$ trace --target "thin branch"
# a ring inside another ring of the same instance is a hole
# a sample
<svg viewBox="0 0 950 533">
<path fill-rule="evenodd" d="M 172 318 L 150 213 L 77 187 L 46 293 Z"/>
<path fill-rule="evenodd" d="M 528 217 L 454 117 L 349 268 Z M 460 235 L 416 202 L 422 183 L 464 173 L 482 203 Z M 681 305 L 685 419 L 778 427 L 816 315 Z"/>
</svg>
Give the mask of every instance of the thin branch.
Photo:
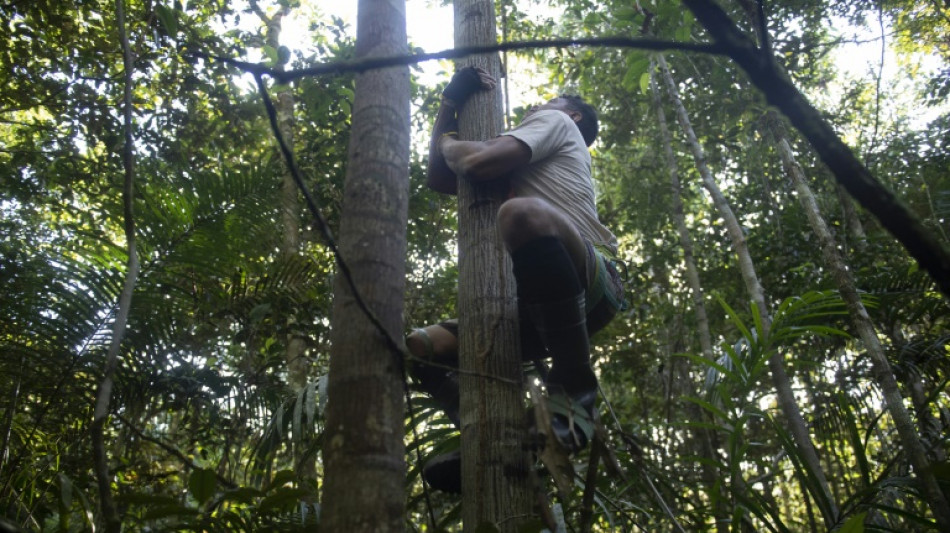
<svg viewBox="0 0 950 533">
<path fill-rule="evenodd" d="M 102 381 L 99 390 L 91 427 L 92 452 L 100 497 L 100 506 L 107 533 L 119 533 L 121 529 L 121 519 L 111 491 L 111 482 L 104 436 L 104 426 L 108 417 L 115 372 L 118 364 L 118 356 L 124 336 L 139 266 L 136 248 L 133 206 L 134 196 L 134 171 L 132 103 L 132 82 L 133 59 L 126 28 L 124 0 L 116 0 L 116 22 L 123 54 L 124 85 L 123 104 L 125 146 L 123 152 L 124 179 L 123 196 L 125 235 L 128 247 L 128 263 L 125 284 L 120 295 L 111 344 L 108 352 Z"/>
<path fill-rule="evenodd" d="M 473 55 L 494 53 L 504 51 L 551 48 L 580 47 L 603 47 L 632 48 L 659 51 L 675 50 L 696 52 L 717 55 L 726 55 L 727 48 L 717 43 L 707 44 L 621 37 L 602 37 L 598 38 L 536 40 L 520 41 L 491 45 L 460 47 L 436 52 L 384 57 L 375 57 L 344 61 L 330 62 L 303 69 L 280 71 L 261 64 L 248 62 L 192 50 L 184 53 L 195 57 L 220 61 L 255 75 L 269 75 L 282 84 L 304 77 L 329 74 L 358 73 L 374 69 L 411 65 L 432 60 L 461 58 Z"/>
<path fill-rule="evenodd" d="M 756 15 L 760 36 L 760 46 L 764 55 L 771 57 L 772 53 L 772 47 L 768 30 L 764 11 L 763 0 L 757 0 L 756 5 Z"/>
<path fill-rule="evenodd" d="M 885 33 L 883 6 L 881 2 L 878 2 L 878 23 L 879 21 L 881 47 L 875 83 L 875 102 L 873 128 L 873 133 L 865 157 L 865 161 L 871 161 L 875 154 L 876 147 L 879 139 L 881 118 L 881 89 L 884 65 L 886 57 L 887 43 Z"/>
<path fill-rule="evenodd" d="M 597 471 L 599 464 L 601 447 L 599 442 L 599 436 L 595 435 L 595 442 L 592 444 L 588 464 L 587 474 L 584 483 L 584 492 L 582 498 L 580 518 L 580 531 L 583 533 L 590 533 L 593 519 L 593 508 L 596 489 Z"/>
<path fill-rule="evenodd" d="M 177 458 L 191 468 L 197 470 L 202 468 L 180 450 L 157 437 L 150 436 L 138 427 L 130 420 L 120 414 L 116 413 L 114 416 L 141 439 L 157 445 L 164 450 Z M 220 484 L 229 489 L 233 489 L 239 486 L 228 478 L 216 472 L 215 476 Z"/>
</svg>

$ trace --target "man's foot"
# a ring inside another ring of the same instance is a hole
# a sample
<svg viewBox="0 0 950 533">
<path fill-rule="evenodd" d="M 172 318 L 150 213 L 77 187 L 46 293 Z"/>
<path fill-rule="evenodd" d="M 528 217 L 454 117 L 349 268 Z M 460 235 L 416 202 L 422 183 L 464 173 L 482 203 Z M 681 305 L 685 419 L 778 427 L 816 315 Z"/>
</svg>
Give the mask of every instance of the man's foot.
<svg viewBox="0 0 950 533">
<path fill-rule="evenodd" d="M 557 390 L 549 390 L 555 387 L 549 387 L 548 408 L 551 414 L 551 430 L 558 441 L 569 454 L 573 454 L 583 450 L 593 438 L 594 428 L 594 421 L 593 412 L 597 393 L 596 388 L 578 393 L 570 394 Z"/>
<path fill-rule="evenodd" d="M 460 449 L 455 451 L 438 455 L 428 461 L 423 467 L 422 473 L 423 477 L 430 487 L 441 491 L 458 494 L 462 493 L 461 484 L 461 460 Z"/>
</svg>

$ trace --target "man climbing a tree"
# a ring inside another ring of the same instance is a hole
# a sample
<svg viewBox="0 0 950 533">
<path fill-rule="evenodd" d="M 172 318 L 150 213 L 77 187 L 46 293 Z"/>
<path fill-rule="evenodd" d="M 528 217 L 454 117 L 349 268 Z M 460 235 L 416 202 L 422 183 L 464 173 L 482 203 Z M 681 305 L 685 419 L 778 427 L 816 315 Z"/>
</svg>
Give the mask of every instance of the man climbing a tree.
<svg viewBox="0 0 950 533">
<path fill-rule="evenodd" d="M 496 226 L 513 263 L 521 323 L 521 348 L 524 361 L 551 357 L 551 369 L 544 380 L 549 393 L 552 431 L 563 447 L 572 454 L 584 448 L 591 439 L 591 424 L 598 383 L 590 364 L 589 335 L 603 328 L 621 308 L 624 291 L 615 264 L 617 239 L 597 218 L 589 149 L 598 134 L 597 111 L 578 97 L 565 95 L 530 109 L 519 126 L 488 141 L 458 141 L 457 112 L 475 91 L 495 89 L 495 80 L 481 68 L 467 67 L 458 71 L 445 89 L 432 133 L 427 174 L 429 188 L 445 194 L 456 194 L 458 177 L 474 182 L 507 180 L 510 198 L 499 207 Z M 459 395 L 457 374 L 450 369 L 458 367 L 458 323 L 454 319 L 414 331 L 407 339 L 407 347 L 417 360 L 408 366 L 419 387 L 432 396 L 454 424 L 459 426 Z M 456 452 L 433 458 L 424 468 L 425 479 L 435 488 L 451 492 L 461 492 L 460 455 Z"/>
</svg>

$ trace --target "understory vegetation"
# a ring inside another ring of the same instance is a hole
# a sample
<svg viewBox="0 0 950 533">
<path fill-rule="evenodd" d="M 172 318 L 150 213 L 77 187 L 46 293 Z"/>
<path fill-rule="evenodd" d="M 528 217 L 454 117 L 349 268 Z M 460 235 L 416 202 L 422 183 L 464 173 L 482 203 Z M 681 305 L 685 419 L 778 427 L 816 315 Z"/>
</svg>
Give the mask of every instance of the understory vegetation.
<svg viewBox="0 0 950 533">
<path fill-rule="evenodd" d="M 115 513 L 126 531 L 294 531 L 319 529 L 331 312 L 338 261 L 290 180 L 253 78 L 223 57 L 290 71 L 354 58 L 354 28 L 304 1 L 127 1 L 125 22 L 133 68 L 125 71 L 115 3 L 101 0 L 16 0 L 0 3 L 0 63 L 5 79 L 0 95 L 0 531 L 81 531 L 106 528 L 91 432 L 104 377 L 114 376 L 103 443 Z M 593 342 L 604 441 L 574 457 L 574 492 L 561 498 L 547 473 L 539 470 L 541 501 L 566 531 L 938 531 L 950 492 L 950 299 L 877 216 L 852 199 L 811 145 L 724 54 L 573 45 L 506 53 L 511 83 L 526 106 L 563 93 L 580 94 L 601 111 L 601 136 L 592 149 L 601 218 L 619 237 L 628 306 Z M 945 254 L 950 242 L 950 6 L 938 0 L 773 1 L 716 0 L 743 33 L 768 47 L 795 85 L 871 173 L 916 218 Z M 456 201 L 425 189 L 425 142 L 443 87 L 421 82 L 422 66 L 413 64 L 405 332 L 456 315 Z M 306 76 L 268 88 L 309 193 L 335 235 L 341 218 L 355 73 Z M 496 0 L 499 27 L 509 41 L 617 36 L 697 43 L 713 41 L 693 13 L 679 0 Z M 458 433 L 426 397 L 413 395 L 406 416 L 406 531 L 460 530 L 459 499 L 424 487 L 419 462 L 458 445 Z M 129 262 L 129 212 L 139 265 L 121 343 L 113 344 Z M 131 74 L 132 144 L 125 139 L 122 113 L 127 72 Z M 126 148 L 134 157 L 131 211 L 123 203 Z M 409 16 L 423 16 L 439 2 L 412 0 Z M 305 32 L 288 37 L 290 19 L 307 21 Z M 525 109 L 519 102 L 506 112 L 515 122 Z"/>
</svg>

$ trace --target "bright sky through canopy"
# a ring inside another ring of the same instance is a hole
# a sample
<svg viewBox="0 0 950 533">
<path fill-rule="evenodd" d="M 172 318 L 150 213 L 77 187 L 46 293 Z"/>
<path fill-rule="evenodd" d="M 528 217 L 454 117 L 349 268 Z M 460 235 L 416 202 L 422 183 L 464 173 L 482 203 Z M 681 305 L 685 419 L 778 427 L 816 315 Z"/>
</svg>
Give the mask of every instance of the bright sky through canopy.
<svg viewBox="0 0 950 533">
<path fill-rule="evenodd" d="M 451 4 L 443 5 L 433 0 L 406 0 L 407 16 L 407 30 L 409 41 L 412 46 L 421 48 L 427 52 L 435 52 L 453 48 L 453 9 Z M 358 0 L 308 0 L 324 17 L 337 16 L 350 26 L 350 33 L 355 36 Z M 441 69 L 438 62 L 431 61 L 420 64 L 423 71 L 421 82 L 428 84 L 440 81 L 434 76 Z"/>
</svg>

